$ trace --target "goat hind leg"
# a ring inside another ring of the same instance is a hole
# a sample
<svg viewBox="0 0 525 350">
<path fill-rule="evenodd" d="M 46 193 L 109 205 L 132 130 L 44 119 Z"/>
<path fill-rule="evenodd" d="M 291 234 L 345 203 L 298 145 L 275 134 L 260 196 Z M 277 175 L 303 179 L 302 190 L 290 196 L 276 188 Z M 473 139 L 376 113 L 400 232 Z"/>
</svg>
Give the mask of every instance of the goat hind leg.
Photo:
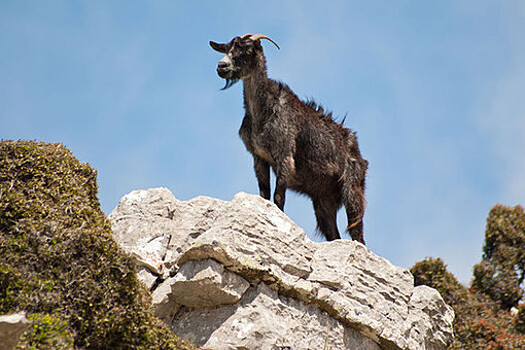
<svg viewBox="0 0 525 350">
<path fill-rule="evenodd" d="M 354 187 L 347 195 L 347 197 L 344 202 L 347 215 L 348 225 L 347 229 L 352 239 L 361 243 L 365 244 L 363 232 L 363 217 L 366 204 L 364 194 L 362 189 Z"/>
<path fill-rule="evenodd" d="M 284 211 L 285 197 L 287 188 L 285 179 L 281 176 L 277 176 L 275 192 L 274 193 L 274 202 L 277 206 L 277 207 L 283 211 Z"/>
<path fill-rule="evenodd" d="M 328 242 L 336 239 L 340 239 L 340 235 L 337 226 L 337 222 L 336 218 L 339 205 L 326 200 L 318 200 L 313 200 L 313 204 L 316 217 L 317 221 L 317 227 L 320 232 L 324 235 Z"/>
<path fill-rule="evenodd" d="M 358 222 L 354 222 L 348 227 L 348 231 L 352 239 L 361 243 L 365 245 L 363 230 L 363 222 L 362 218 L 357 221 Z"/>
</svg>

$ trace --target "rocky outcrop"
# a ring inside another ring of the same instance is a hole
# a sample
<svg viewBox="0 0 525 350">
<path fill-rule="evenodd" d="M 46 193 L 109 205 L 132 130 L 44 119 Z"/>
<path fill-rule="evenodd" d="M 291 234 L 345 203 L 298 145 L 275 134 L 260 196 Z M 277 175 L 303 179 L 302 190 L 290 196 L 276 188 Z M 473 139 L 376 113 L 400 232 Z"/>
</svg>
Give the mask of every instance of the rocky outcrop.
<svg viewBox="0 0 525 350">
<path fill-rule="evenodd" d="M 176 334 L 192 340 L 198 345 L 216 349 L 302 349 L 315 348 L 340 349 L 443 349 L 452 339 L 453 312 L 436 290 L 424 286 L 414 287 L 413 277 L 408 270 L 396 266 L 371 252 L 361 244 L 347 240 L 319 243 L 311 242 L 303 231 L 272 203 L 257 196 L 240 193 L 230 202 L 200 196 L 189 201 L 178 201 L 167 189 L 160 188 L 134 192 L 124 196 L 109 217 L 116 241 L 139 261 L 139 277 L 151 290 L 156 314 L 168 323 Z"/>
<path fill-rule="evenodd" d="M 31 323 L 26 317 L 25 313 L 21 312 L 16 314 L 4 315 L 0 316 L 0 350 L 10 350 L 15 348 L 23 332 L 28 329 Z"/>
</svg>

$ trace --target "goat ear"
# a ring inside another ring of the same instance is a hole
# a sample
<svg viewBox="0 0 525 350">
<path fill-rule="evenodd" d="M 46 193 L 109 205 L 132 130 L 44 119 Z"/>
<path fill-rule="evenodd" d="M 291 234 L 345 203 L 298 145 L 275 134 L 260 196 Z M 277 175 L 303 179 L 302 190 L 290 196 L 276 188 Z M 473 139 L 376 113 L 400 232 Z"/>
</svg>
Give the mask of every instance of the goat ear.
<svg viewBox="0 0 525 350">
<path fill-rule="evenodd" d="M 222 44 L 211 41 L 209 43 L 212 48 L 216 51 L 222 53 L 227 53 L 227 46 L 226 44 Z"/>
</svg>

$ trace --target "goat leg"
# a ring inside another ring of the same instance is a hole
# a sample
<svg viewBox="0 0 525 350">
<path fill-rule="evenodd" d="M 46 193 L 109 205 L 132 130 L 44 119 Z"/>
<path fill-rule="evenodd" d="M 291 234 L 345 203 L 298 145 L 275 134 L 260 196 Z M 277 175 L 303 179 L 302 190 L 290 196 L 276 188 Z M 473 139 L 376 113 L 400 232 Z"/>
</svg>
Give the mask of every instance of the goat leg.
<svg viewBox="0 0 525 350">
<path fill-rule="evenodd" d="M 313 200 L 314 211 L 315 211 L 317 222 L 317 227 L 320 232 L 325 236 L 328 241 L 331 241 L 336 239 L 340 239 L 340 235 L 337 226 L 337 222 L 336 218 L 338 209 L 339 207 L 339 203 L 335 202 L 329 198 L 321 198 Z"/>
<path fill-rule="evenodd" d="M 254 154 L 254 168 L 260 192 L 261 197 L 267 200 L 270 200 L 271 193 L 270 182 L 270 174 L 269 170 L 270 168 L 269 163 L 260 157 Z"/>
<path fill-rule="evenodd" d="M 295 171 L 295 167 L 293 157 L 289 156 L 280 161 L 277 162 L 278 166 L 274 168 L 276 175 L 276 186 L 274 194 L 274 202 L 280 210 L 284 211 L 285 199 L 285 195 L 287 187 L 287 179 L 291 177 Z"/>
<path fill-rule="evenodd" d="M 277 206 L 277 207 L 283 211 L 284 211 L 285 197 L 285 193 L 287 188 L 286 183 L 284 176 L 280 175 L 277 175 L 276 186 L 274 194 L 274 202 Z"/>
</svg>

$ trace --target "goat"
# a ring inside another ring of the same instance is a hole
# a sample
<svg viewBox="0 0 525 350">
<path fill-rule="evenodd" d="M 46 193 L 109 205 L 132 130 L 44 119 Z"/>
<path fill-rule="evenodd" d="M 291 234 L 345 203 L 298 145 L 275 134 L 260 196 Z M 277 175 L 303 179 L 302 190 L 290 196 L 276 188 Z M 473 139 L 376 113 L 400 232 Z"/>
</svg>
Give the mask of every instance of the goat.
<svg viewBox="0 0 525 350">
<path fill-rule="evenodd" d="M 270 40 L 279 49 L 277 44 L 267 36 L 247 34 L 233 39 L 228 43 L 217 43 L 210 40 L 210 46 L 216 51 L 226 55 L 219 62 L 217 68 L 218 75 L 226 80 L 225 90 L 240 80 L 243 81 L 245 114 L 239 133 L 248 151 L 253 155 L 255 172 L 261 196 L 270 201 L 270 165 L 276 176 L 276 185 L 274 195 L 274 203 L 284 212 L 285 194 L 287 188 L 309 196 L 312 200 L 317 222 L 317 228 L 329 241 L 340 238 L 336 220 L 337 211 L 344 204 L 346 210 L 348 225 L 347 229 L 352 239 L 364 244 L 363 231 L 363 219 L 365 208 L 365 179 L 368 162 L 361 156 L 356 136 L 350 129 L 345 128 L 334 120 L 331 113 L 326 113 L 321 106 L 312 101 L 302 102 L 286 84 L 267 78 L 266 61 L 260 39 Z"/>
</svg>

